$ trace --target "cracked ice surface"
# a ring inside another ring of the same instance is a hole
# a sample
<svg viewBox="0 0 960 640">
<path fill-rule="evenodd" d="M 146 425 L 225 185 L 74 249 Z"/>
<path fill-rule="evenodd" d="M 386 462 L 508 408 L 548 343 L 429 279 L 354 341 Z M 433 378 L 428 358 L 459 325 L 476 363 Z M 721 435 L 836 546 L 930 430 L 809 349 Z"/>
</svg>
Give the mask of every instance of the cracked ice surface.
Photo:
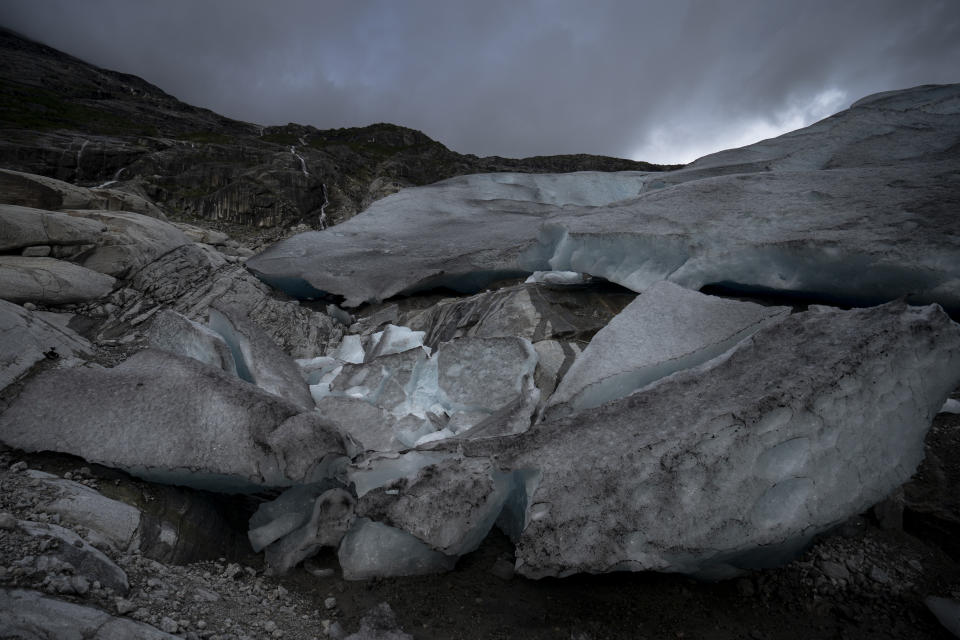
<svg viewBox="0 0 960 640">
<path fill-rule="evenodd" d="M 694 292 L 668 282 L 659 282 L 639 296 L 598 333 L 573 363 L 548 403 L 547 412 L 566 412 L 595 407 L 627 395 L 656 380 L 680 370 L 693 367 L 719 355 L 759 329 L 789 312 L 787 307 L 764 307 L 756 304 L 723 299 Z"/>
<path fill-rule="evenodd" d="M 923 456 L 923 439 L 934 415 L 960 380 L 960 328 L 937 307 L 911 308 L 899 302 L 870 309 L 797 313 L 757 332 L 722 357 L 662 380 L 640 392 L 567 418 L 541 423 L 525 434 L 503 441 L 497 455 L 503 465 L 511 450 L 513 468 L 537 468 L 543 476 L 531 499 L 530 519 L 517 547 L 518 571 L 532 577 L 624 569 L 673 571 L 716 576 L 727 575 L 737 567 L 763 566 L 782 561 L 816 534 L 879 501 L 910 477 Z M 493 452 L 495 444 L 471 443 Z"/>
<path fill-rule="evenodd" d="M 209 328 L 220 335 L 228 346 L 235 362 L 237 375 L 242 379 L 252 383 L 268 392 L 290 401 L 305 409 L 312 409 L 315 405 L 312 395 L 295 362 L 261 330 L 247 318 L 237 311 L 225 307 L 217 309 L 211 308 L 209 312 Z"/>
<path fill-rule="evenodd" d="M 742 568 L 772 566 L 788 560 L 814 536 L 879 501 L 910 477 L 923 456 L 923 439 L 933 417 L 960 380 L 960 327 L 936 306 L 918 308 L 892 302 L 876 308 L 848 311 L 825 309 L 779 317 L 717 358 L 660 380 L 637 392 L 575 415 L 541 422 L 520 435 L 440 443 L 428 451 L 408 451 L 403 471 L 367 484 L 357 509 L 376 521 L 380 517 L 436 551 L 469 548 L 448 543 L 474 534 L 472 523 L 485 521 L 486 496 L 497 494 L 489 480 L 501 472 L 515 474 L 497 524 L 517 540 L 517 570 L 531 578 L 624 570 L 652 570 L 688 573 L 715 578 L 733 575 Z M 389 573 L 407 538 L 398 538 L 393 552 L 380 548 L 380 569 Z M 460 504 L 462 523 L 447 512 L 451 500 Z M 432 499 L 435 485 L 453 491 L 455 495 Z M 484 481 L 483 468 L 495 469 Z M 425 456 L 447 456 L 431 463 Z M 370 566 L 367 575 L 380 575 Z"/>
<path fill-rule="evenodd" d="M 322 382 L 311 387 L 320 413 L 332 420 L 369 450 L 392 451 L 464 433 L 478 423 L 513 403 L 518 401 L 516 419 L 526 427 L 539 398 L 533 379 L 538 360 L 537 352 L 528 340 L 511 337 L 487 338 L 461 338 L 441 344 L 431 356 L 421 344 L 423 332 L 407 332 L 401 334 L 405 345 L 416 343 L 411 349 L 374 358 L 364 364 L 345 364 L 330 383 Z M 407 340 L 415 333 L 413 343 Z"/>
</svg>

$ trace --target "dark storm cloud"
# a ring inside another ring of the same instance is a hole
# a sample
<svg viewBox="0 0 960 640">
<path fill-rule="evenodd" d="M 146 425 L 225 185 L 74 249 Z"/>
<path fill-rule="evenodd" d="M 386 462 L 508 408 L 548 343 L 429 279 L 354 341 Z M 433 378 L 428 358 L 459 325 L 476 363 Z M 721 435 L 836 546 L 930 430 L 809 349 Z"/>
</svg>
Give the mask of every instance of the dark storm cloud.
<svg viewBox="0 0 960 640">
<path fill-rule="evenodd" d="M 184 100 L 236 118 L 267 124 L 298 122 L 325 128 L 389 121 L 420 129 L 460 152 L 514 156 L 585 152 L 659 161 L 685 161 L 705 153 L 775 135 L 833 113 L 868 93 L 922 84 L 960 81 L 960 3 L 955 0 L 866 0 L 626 2 L 499 1 L 467 2 L 379 0 L 346 2 L 293 0 L 283 2 L 197 1 L 134 2 L 130 0 L 5 0 L 1 19 L 7 26 L 100 66 L 137 74 Z"/>
</svg>

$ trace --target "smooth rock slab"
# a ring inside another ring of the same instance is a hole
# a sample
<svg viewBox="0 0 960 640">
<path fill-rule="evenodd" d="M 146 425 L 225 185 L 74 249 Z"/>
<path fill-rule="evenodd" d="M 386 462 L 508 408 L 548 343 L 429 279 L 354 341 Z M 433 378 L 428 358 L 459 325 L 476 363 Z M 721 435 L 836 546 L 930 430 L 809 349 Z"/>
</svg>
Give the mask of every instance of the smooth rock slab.
<svg viewBox="0 0 960 640">
<path fill-rule="evenodd" d="M 95 247 L 76 258 L 79 263 L 90 269 L 119 278 L 129 277 L 132 273 L 179 246 L 190 243 L 188 237 L 173 225 L 158 219 L 136 213 L 122 212 L 73 210 L 69 214 L 91 220 L 104 225 L 106 229 L 97 241 Z"/>
<path fill-rule="evenodd" d="M 32 537 L 49 537 L 58 541 L 56 548 L 47 554 L 73 566 L 76 574 L 83 576 L 91 582 L 97 581 L 123 595 L 129 591 L 128 579 L 124 571 L 102 552 L 92 546 L 72 531 L 58 525 L 19 520 L 18 527 Z"/>
<path fill-rule="evenodd" d="M 57 497 L 41 506 L 45 512 L 58 514 L 66 521 L 81 525 L 89 531 L 88 538 L 104 543 L 118 551 L 126 553 L 140 548 L 140 530 L 142 515 L 139 509 L 125 503 L 108 498 L 99 492 L 85 485 L 36 470 L 29 470 L 29 475 L 56 490 Z"/>
<path fill-rule="evenodd" d="M 30 302 L 47 305 L 58 305 L 91 301 L 104 297 L 112 291 L 116 282 L 114 278 L 69 262 L 42 257 L 0 256 L 0 298 L 16 303 Z"/>
<path fill-rule="evenodd" d="M 35 591 L 8 589 L 0 589 L 0 629 L 11 637 L 29 640 L 85 640 L 92 637 L 101 640 L 176 640 L 179 636 L 168 634 L 146 624 L 123 618 L 115 617 L 99 609 L 52 598 Z"/>
<path fill-rule="evenodd" d="M 212 367 L 162 351 L 148 350 L 137 353 L 113 369 L 48 371 L 34 378 L 0 419 L 0 438 L 8 445 L 30 451 L 48 450 L 69 453 L 103 465 L 118 467 L 149 480 L 222 491 L 246 491 L 262 486 L 283 486 L 314 481 L 335 474 L 350 445 L 316 413 L 303 413 L 299 407 Z"/>
<path fill-rule="evenodd" d="M 59 360 L 92 355 L 93 348 L 88 341 L 69 329 L 57 326 L 44 319 L 41 315 L 0 299 L 0 389 L 4 388 L 29 370 L 36 363 L 48 357 Z"/>
<path fill-rule="evenodd" d="M 693 367 L 719 355 L 767 324 L 789 313 L 788 307 L 769 307 L 704 295 L 664 281 L 654 285 L 630 304 L 596 335 L 571 366 L 549 402 L 547 411 L 559 414 L 594 407 L 627 395 L 660 378 L 682 369 Z"/>
<path fill-rule="evenodd" d="M 107 229 L 106 225 L 95 220 L 88 220 L 60 213 L 13 205 L 0 205 L 0 251 L 5 251 L 38 245 L 79 245 L 96 243 Z"/>
</svg>

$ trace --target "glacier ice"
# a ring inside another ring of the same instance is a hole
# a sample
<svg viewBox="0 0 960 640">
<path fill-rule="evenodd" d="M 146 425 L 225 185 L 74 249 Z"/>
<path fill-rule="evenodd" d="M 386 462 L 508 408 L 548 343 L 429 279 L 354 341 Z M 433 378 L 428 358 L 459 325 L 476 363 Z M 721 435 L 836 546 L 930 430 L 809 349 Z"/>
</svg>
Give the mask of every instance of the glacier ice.
<svg viewBox="0 0 960 640">
<path fill-rule="evenodd" d="M 268 392 L 281 397 L 305 409 L 312 409 L 314 405 L 313 397 L 295 362 L 285 353 L 261 330 L 239 311 L 225 307 L 209 309 L 209 327 L 221 336 L 232 352 L 238 376 Z"/>
<path fill-rule="evenodd" d="M 362 516 L 386 522 L 413 535 L 431 548 L 448 556 L 459 556 L 475 550 L 500 516 L 507 501 L 518 486 L 514 472 L 500 472 L 486 459 L 464 459 L 460 460 L 446 460 L 421 469 L 415 478 L 392 483 L 363 495 L 358 505 L 358 513 Z"/>
<path fill-rule="evenodd" d="M 344 579 L 359 580 L 380 577 L 407 576 L 442 572 L 452 569 L 456 561 L 456 557 L 450 557 L 432 549 L 412 535 L 399 529 L 363 518 L 358 518 L 352 529 L 344 537 L 337 552 Z"/>
<path fill-rule="evenodd" d="M 546 412 L 576 411 L 597 406 L 629 394 L 657 379 L 679 370 L 690 368 L 719 355 L 759 329 L 790 312 L 787 307 L 769 307 L 704 295 L 661 280 L 639 296 L 598 333 L 572 364 L 548 403 Z"/>
<path fill-rule="evenodd" d="M 557 286 L 576 286 L 586 284 L 589 280 L 589 276 L 580 272 L 570 271 L 535 271 L 527 279 L 524 283 L 531 284 L 539 284 Z"/>
<path fill-rule="evenodd" d="M 923 437 L 945 397 L 960 381 L 960 328 L 937 307 L 910 308 L 899 302 L 868 309 L 793 314 L 765 327 L 727 353 L 696 368 L 674 374 L 637 393 L 569 417 L 545 422 L 501 445 L 478 440 L 468 444 L 496 451 L 501 465 L 537 469 L 542 475 L 531 500 L 531 518 L 517 546 L 518 572 L 533 577 L 622 569 L 675 571 L 717 576 L 780 559 L 776 554 L 793 552 L 813 535 L 878 502 L 911 476 L 923 456 Z"/>
<path fill-rule="evenodd" d="M 528 340 L 512 337 L 490 338 L 463 338 L 442 343 L 432 355 L 420 344 L 422 332 L 407 332 L 402 335 L 415 334 L 411 349 L 367 359 L 365 364 L 345 364 L 330 382 L 312 386 L 311 390 L 317 400 L 317 410 L 362 444 L 368 451 L 394 451 L 465 432 L 484 419 L 509 406 L 516 400 L 536 397 L 530 402 L 515 404 L 518 425 L 528 426 L 539 396 L 533 381 L 538 355 Z"/>
<path fill-rule="evenodd" d="M 341 362 L 335 358 L 328 356 L 319 356 L 314 358 L 296 359 L 295 361 L 308 385 L 312 386 L 319 384 L 330 373 L 337 368 L 341 366 Z"/>
<path fill-rule="evenodd" d="M 423 468 L 441 462 L 453 455 L 446 452 L 408 451 L 403 453 L 382 454 L 370 456 L 362 461 L 350 466 L 347 470 L 347 478 L 352 485 L 357 496 L 361 498 L 368 492 L 391 483 L 399 479 L 415 477 Z"/>
<path fill-rule="evenodd" d="M 271 535 L 279 533 L 266 548 L 265 560 L 275 574 L 284 574 L 305 559 L 313 555 L 323 547 L 337 547 L 355 520 L 355 498 L 343 488 L 332 488 L 323 492 L 307 504 L 309 508 L 305 514 L 298 512 L 285 512 L 264 527 L 272 528 Z M 258 544 L 264 542 L 262 538 L 255 536 L 255 532 L 263 531 L 263 527 L 249 531 L 252 544 L 256 538 Z M 289 528 L 293 515 L 303 516 L 298 527 Z M 274 527 L 270 527 L 274 523 L 278 524 Z"/>
<path fill-rule="evenodd" d="M 335 355 L 336 359 L 347 363 L 362 364 L 365 359 L 365 354 L 360 335 L 345 335 Z"/>
<path fill-rule="evenodd" d="M 415 331 L 406 327 L 389 324 L 381 331 L 373 334 L 370 351 L 367 357 L 371 358 L 399 353 L 424 346 L 424 331 Z"/>
<path fill-rule="evenodd" d="M 740 149 L 714 154 L 676 171 L 652 174 L 626 173 L 601 178 L 591 173 L 562 176 L 495 174 L 468 176 L 395 193 L 334 229 L 298 235 L 276 244 L 246 263 L 259 278 L 294 295 L 305 289 L 345 296 L 348 307 L 442 285 L 473 293 L 501 277 L 543 271 L 571 271 L 604 278 L 639 292 L 664 279 L 695 290 L 711 284 L 760 292 L 783 292 L 856 305 L 874 304 L 906 296 L 913 303 L 937 302 L 951 309 L 960 309 L 960 223 L 952 213 L 950 195 L 960 187 L 953 141 L 960 132 L 960 119 L 939 113 L 937 106 L 960 95 L 960 84 L 946 87 L 919 87 L 857 105 L 810 127 Z"/>
<path fill-rule="evenodd" d="M 58 451 L 80 456 L 89 461 L 124 469 L 146 479 L 226 492 L 250 491 L 265 486 L 284 486 L 315 481 L 340 474 L 355 445 L 322 417 L 202 362 L 149 348 L 110 369 L 76 369 L 47 371 L 31 379 L 19 396 L 0 417 L 0 439 L 8 445 L 29 451 Z"/>
<path fill-rule="evenodd" d="M 317 498 L 332 488 L 336 487 L 335 482 L 327 481 L 294 486 L 286 490 L 273 500 L 269 502 L 262 503 L 251 517 L 249 523 L 248 537 L 254 550 L 258 552 L 288 533 L 300 527 L 309 519 Z"/>
<path fill-rule="evenodd" d="M 429 548 L 457 553 L 491 512 L 482 512 L 483 496 L 497 496 L 499 525 L 517 540 L 517 572 L 533 578 L 625 570 L 656 570 L 719 578 L 788 560 L 817 534 L 880 501 L 912 475 L 923 455 L 924 434 L 947 395 L 960 383 L 960 328 L 938 306 L 912 307 L 900 302 L 848 311 L 821 309 L 777 317 L 722 355 L 659 380 L 636 392 L 570 416 L 545 419 L 519 435 L 444 441 L 392 460 L 402 471 L 383 473 L 365 485 L 357 508 L 362 515 L 401 530 Z M 511 475 L 511 486 L 500 493 L 490 480 Z M 449 513 L 450 504 L 459 505 L 460 520 Z M 434 486 L 455 494 L 437 495 Z"/>
<path fill-rule="evenodd" d="M 951 413 L 960 414 L 960 400 L 952 398 L 948 398 L 938 412 L 945 413 Z"/>
<path fill-rule="evenodd" d="M 230 348 L 220 334 L 205 326 L 192 321 L 171 309 L 164 309 L 155 315 L 147 333 L 147 340 L 151 347 L 188 357 L 221 369 L 230 374 L 237 375 L 237 368 Z"/>
<path fill-rule="evenodd" d="M 440 343 L 463 337 L 523 337 L 535 344 L 545 340 L 587 341 L 637 295 L 625 290 L 613 291 L 601 288 L 573 287 L 556 288 L 522 284 L 476 294 L 469 297 L 444 300 L 405 319 L 410 327 L 425 332 L 425 345 L 436 348 Z"/>
</svg>

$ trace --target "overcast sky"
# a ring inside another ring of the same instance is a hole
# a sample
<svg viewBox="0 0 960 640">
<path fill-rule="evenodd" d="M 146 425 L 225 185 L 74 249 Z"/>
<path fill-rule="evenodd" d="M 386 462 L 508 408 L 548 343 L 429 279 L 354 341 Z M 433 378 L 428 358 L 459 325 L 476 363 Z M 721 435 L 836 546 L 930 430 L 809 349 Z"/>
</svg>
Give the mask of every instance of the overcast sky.
<svg viewBox="0 0 960 640">
<path fill-rule="evenodd" d="M 102 67 L 139 75 L 184 101 L 236 118 L 262 124 L 303 123 L 326 129 L 387 121 L 419 129 L 458 152 L 516 157 L 583 152 L 662 162 L 685 162 L 714 151 L 746 144 L 809 124 L 870 93 L 928 83 L 960 82 L 960 0 L 665 0 L 661 1 L 455 0 L 1 0 L 0 21 L 8 27 Z"/>
</svg>

